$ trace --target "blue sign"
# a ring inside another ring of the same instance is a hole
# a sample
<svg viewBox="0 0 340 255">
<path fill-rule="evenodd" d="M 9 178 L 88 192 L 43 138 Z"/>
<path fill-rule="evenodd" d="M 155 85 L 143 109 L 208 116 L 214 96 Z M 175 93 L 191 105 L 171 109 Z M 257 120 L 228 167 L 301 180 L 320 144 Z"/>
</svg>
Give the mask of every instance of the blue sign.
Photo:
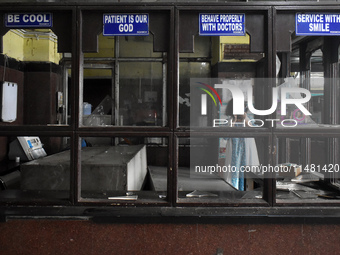
<svg viewBox="0 0 340 255">
<path fill-rule="evenodd" d="M 340 14 L 328 13 L 296 13 L 296 27 L 295 31 L 297 36 L 305 36 L 309 35 L 312 36 L 329 35 L 333 36 L 336 35 L 340 35 Z"/>
<path fill-rule="evenodd" d="M 134 35 L 145 36 L 149 35 L 149 14 L 124 14 L 118 13 L 120 14 L 103 14 L 103 36 L 128 35 Z"/>
<path fill-rule="evenodd" d="M 199 14 L 199 34 L 203 36 L 245 36 L 245 14 L 213 14 L 209 13 L 207 14 Z"/>
<path fill-rule="evenodd" d="M 32 27 L 47 28 L 51 28 L 52 26 L 52 14 L 50 13 L 9 13 L 5 15 L 5 25 L 6 27 L 17 28 L 23 28 L 27 27 L 32 28 Z"/>
</svg>

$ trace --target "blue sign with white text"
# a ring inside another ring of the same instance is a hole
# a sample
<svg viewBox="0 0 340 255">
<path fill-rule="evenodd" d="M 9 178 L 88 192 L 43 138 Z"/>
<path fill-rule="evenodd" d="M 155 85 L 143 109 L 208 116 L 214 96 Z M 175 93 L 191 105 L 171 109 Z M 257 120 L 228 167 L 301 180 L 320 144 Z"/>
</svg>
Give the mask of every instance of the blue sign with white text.
<svg viewBox="0 0 340 255">
<path fill-rule="evenodd" d="M 329 35 L 333 36 L 336 35 L 340 35 L 340 14 L 328 13 L 296 13 L 296 35 L 300 36 L 304 36 L 311 35 L 309 36 Z"/>
<path fill-rule="evenodd" d="M 145 36 L 149 35 L 149 14 L 124 14 L 118 13 L 120 14 L 103 14 L 103 36 L 130 35 L 134 35 Z"/>
<path fill-rule="evenodd" d="M 51 28 L 52 26 L 52 14 L 50 13 L 7 13 L 5 16 L 5 26 L 7 27 L 20 28 L 28 27 L 30 28 L 34 27 L 45 28 Z"/>
<path fill-rule="evenodd" d="M 200 13 L 199 16 L 199 35 L 204 36 L 240 36 L 245 35 L 245 14 L 210 14 L 212 13 L 204 14 Z"/>
</svg>

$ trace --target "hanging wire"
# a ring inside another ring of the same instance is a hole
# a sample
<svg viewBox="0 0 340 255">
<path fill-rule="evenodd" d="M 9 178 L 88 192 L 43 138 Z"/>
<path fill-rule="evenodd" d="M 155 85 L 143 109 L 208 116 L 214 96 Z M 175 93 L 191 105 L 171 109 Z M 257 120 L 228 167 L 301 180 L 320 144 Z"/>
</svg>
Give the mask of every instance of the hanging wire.
<svg viewBox="0 0 340 255">
<path fill-rule="evenodd" d="M 4 54 L 4 62 L 3 73 L 2 82 L 6 81 L 5 80 L 6 69 L 6 65 L 9 65 L 8 60 L 8 56 Z"/>
</svg>

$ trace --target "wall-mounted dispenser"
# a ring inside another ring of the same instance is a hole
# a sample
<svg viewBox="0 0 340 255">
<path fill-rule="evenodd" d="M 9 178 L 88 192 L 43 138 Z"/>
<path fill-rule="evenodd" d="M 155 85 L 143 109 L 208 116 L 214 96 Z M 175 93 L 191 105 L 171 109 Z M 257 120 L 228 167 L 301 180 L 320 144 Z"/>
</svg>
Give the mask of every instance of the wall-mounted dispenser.
<svg viewBox="0 0 340 255">
<path fill-rule="evenodd" d="M 17 83 L 4 81 L 2 85 L 1 92 L 1 120 L 4 122 L 13 122 L 16 120 L 17 116 L 17 105 L 18 91 L 18 87 Z"/>
</svg>

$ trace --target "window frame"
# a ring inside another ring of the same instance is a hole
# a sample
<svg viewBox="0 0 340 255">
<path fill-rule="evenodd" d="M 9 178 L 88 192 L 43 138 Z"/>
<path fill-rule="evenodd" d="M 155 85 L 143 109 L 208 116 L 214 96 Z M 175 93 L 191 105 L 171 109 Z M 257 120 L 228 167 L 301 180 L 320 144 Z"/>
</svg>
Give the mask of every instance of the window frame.
<svg viewBox="0 0 340 255">
<path fill-rule="evenodd" d="M 74 104 L 69 108 L 71 115 L 71 122 L 67 125 L 45 125 L 1 125 L 0 136 L 29 136 L 52 137 L 68 137 L 70 140 L 70 186 L 69 197 L 67 201 L 63 201 L 56 199 L 44 199 L 39 197 L 35 197 L 31 200 L 26 201 L 22 199 L 16 201 L 12 199 L 0 202 L 0 205 L 5 207 L 9 205 L 20 206 L 24 206 L 28 207 L 33 205 L 46 206 L 56 205 L 57 206 L 68 206 L 72 205 L 73 196 L 72 193 L 72 172 L 74 168 L 73 160 L 74 150 L 73 144 L 74 136 Z M 76 41 L 76 6 L 45 6 L 43 5 L 33 8 L 28 5 L 22 5 L 10 6 L 7 4 L 0 4 L 0 13 L 3 18 L 4 14 L 13 12 L 14 9 L 16 13 L 28 12 L 26 13 L 39 12 L 49 12 L 54 13 L 69 12 L 72 20 L 71 29 L 72 36 L 68 41 Z M 70 93 L 69 97 L 71 102 L 73 102 L 75 84 L 77 84 L 75 66 L 76 68 L 76 44 L 72 44 L 71 47 L 72 60 L 64 66 L 71 67 L 71 75 L 72 77 L 70 87 Z M 2 18 L 3 22 L 6 19 Z M 3 29 L 7 30 L 4 26 Z"/>
<path fill-rule="evenodd" d="M 271 63 L 272 58 L 270 49 L 271 45 L 272 33 L 270 29 L 271 19 L 271 8 L 266 6 L 258 6 L 254 7 L 242 6 L 228 6 L 228 8 L 223 8 L 212 6 L 204 6 L 204 8 L 197 6 L 181 6 L 176 9 L 176 18 L 177 16 L 176 28 L 178 32 L 175 33 L 176 41 L 176 59 L 177 81 L 176 92 L 173 94 L 178 95 L 173 99 L 177 100 L 174 104 L 175 108 L 174 113 L 179 114 L 179 105 L 178 101 L 179 91 L 179 84 L 180 42 L 180 22 L 179 24 L 180 15 L 193 14 L 197 14 L 197 23 L 198 21 L 198 13 L 219 13 L 223 12 L 228 13 L 239 13 L 264 15 L 264 29 L 263 33 L 264 39 L 265 58 L 267 62 L 265 69 L 265 72 L 270 78 L 272 74 Z M 194 131 L 189 127 L 181 126 L 179 122 L 179 115 L 175 120 L 175 134 L 177 138 L 184 137 L 189 137 L 194 134 L 204 137 L 208 137 L 214 135 L 221 137 L 225 136 L 230 137 L 250 137 L 259 138 L 264 137 L 268 139 L 268 148 L 270 150 L 272 141 L 271 138 L 272 132 L 270 127 L 257 128 L 254 130 L 251 128 L 242 128 L 238 129 L 228 128 L 218 128 L 218 129 L 210 127 L 198 128 Z M 239 206 L 252 207 L 271 206 L 273 201 L 273 195 L 272 191 L 273 187 L 273 182 L 272 178 L 264 178 L 263 198 L 265 205 L 261 202 L 257 203 L 242 203 L 242 201 L 236 200 L 238 201 L 224 203 L 208 202 L 203 203 L 197 202 L 193 199 L 185 199 L 185 201 L 179 201 L 178 196 L 178 179 L 176 185 L 176 194 L 177 200 L 176 205 L 193 206 L 204 206 L 208 207 L 221 206 L 231 206 L 229 207 Z M 177 161 L 175 165 L 176 169 L 175 175 L 178 176 L 178 159 Z M 175 141 L 176 147 L 178 146 L 178 141 Z M 178 158 L 178 151 L 174 158 Z M 269 157 L 267 162 L 271 162 L 271 158 Z"/>
<path fill-rule="evenodd" d="M 282 204 L 276 203 L 275 178 L 270 178 L 266 181 L 264 194 L 267 206 L 252 204 L 248 206 L 240 203 L 224 204 L 179 203 L 177 187 L 178 161 L 178 138 L 191 136 L 189 130 L 180 126 L 178 121 L 179 45 L 179 12 L 184 11 L 200 11 L 217 12 L 230 10 L 235 11 L 257 11 L 266 12 L 267 21 L 266 26 L 268 39 L 267 48 L 268 55 L 267 59 L 268 63 L 267 71 L 268 77 L 274 77 L 275 70 L 276 45 L 277 41 L 275 28 L 277 12 L 320 11 L 324 10 L 329 11 L 340 10 L 337 4 L 301 3 L 293 6 L 282 2 L 273 4 L 267 3 L 249 2 L 245 3 L 203 3 L 199 5 L 191 3 L 166 4 L 145 3 L 141 5 L 122 3 L 97 5 L 76 3 L 68 5 L 43 3 L 10 5 L 6 4 L 0 4 L 1 13 L 9 12 L 15 8 L 17 12 L 32 11 L 72 11 L 72 77 L 70 99 L 74 103 L 71 107 L 71 122 L 68 127 L 16 126 L 1 126 L 0 136 L 34 135 L 39 136 L 67 136 L 71 138 L 71 185 L 69 202 L 60 206 L 50 201 L 19 203 L 15 201 L 8 203 L 0 202 L 0 217 L 4 220 L 9 217 L 53 217 L 114 218 L 122 216 L 128 217 L 152 217 L 167 216 L 164 218 L 203 217 L 208 220 L 212 218 L 237 218 L 250 217 L 265 218 L 272 216 L 279 218 L 288 216 L 293 217 L 298 216 L 320 218 L 338 216 L 338 205 L 333 203 L 325 204 L 312 203 L 308 204 Z M 137 127 L 88 128 L 79 126 L 79 115 L 80 105 L 75 103 L 79 101 L 83 65 L 82 52 L 82 11 L 93 11 L 106 12 L 108 8 L 122 12 L 143 12 L 160 10 L 169 12 L 171 22 L 169 27 L 170 39 L 168 61 L 167 101 L 168 121 L 168 126 L 159 128 Z M 121 203 L 109 207 L 111 203 L 81 198 L 80 183 L 80 152 L 81 148 L 80 137 L 87 136 L 114 136 L 145 136 L 156 137 L 163 136 L 169 138 L 169 162 L 167 191 L 168 195 L 167 202 L 163 204 L 153 203 Z M 270 140 L 269 147 L 269 162 L 275 162 L 276 150 L 274 140 L 278 137 L 297 136 L 320 137 L 320 132 L 327 136 L 340 138 L 340 130 L 332 128 L 313 130 L 281 130 L 265 128 L 253 133 L 243 133 L 251 130 L 228 131 L 228 136 L 235 137 L 241 136 L 266 137 Z M 212 130 L 205 129 L 198 133 L 208 136 Z"/>
<path fill-rule="evenodd" d="M 337 125 L 339 125 L 339 121 L 337 117 L 340 113 L 340 109 L 334 107 L 334 111 L 330 113 L 330 120 L 333 127 L 302 128 L 296 130 L 290 129 L 283 129 L 273 128 L 273 142 L 278 138 L 291 137 L 296 137 L 305 138 L 307 142 L 302 156 L 306 162 L 307 166 L 311 161 L 311 141 L 312 138 L 333 138 L 335 139 L 339 137 L 340 131 Z M 289 14 L 293 14 L 301 12 L 309 13 L 310 12 L 328 12 L 330 13 L 340 11 L 339 7 L 323 5 L 324 6 L 310 5 L 305 4 L 308 6 L 273 6 L 273 13 L 274 18 L 273 27 L 274 29 L 277 25 L 278 15 L 282 14 L 286 15 Z M 289 203 L 291 202 L 283 203 L 276 202 L 276 188 L 273 188 L 274 196 L 273 206 L 300 206 L 304 207 L 313 206 L 330 206 L 334 205 L 337 206 L 336 203 L 328 202 L 330 203 Z M 326 63 L 323 68 L 329 71 L 324 70 L 324 72 L 334 72 L 328 77 L 324 77 L 331 79 L 337 76 L 339 77 L 339 58 L 336 64 L 329 61 L 328 62 L 329 56 L 323 56 Z M 274 32 L 273 40 L 273 59 L 278 52 L 286 53 L 283 51 L 278 51 L 278 41 L 282 42 L 282 38 L 279 39 Z M 336 161 L 335 155 L 339 155 L 339 148 L 337 145 L 332 152 L 334 161 Z M 336 94 L 329 94 L 331 102 L 336 102 Z M 276 61 L 273 60 L 273 73 L 276 69 Z M 277 151 L 275 148 L 273 156 L 276 156 Z M 311 68 L 305 72 L 311 72 Z M 274 157 L 272 162 L 276 162 Z M 309 80 L 311 78 L 307 75 Z M 274 143 L 273 146 L 277 147 Z"/>
</svg>

